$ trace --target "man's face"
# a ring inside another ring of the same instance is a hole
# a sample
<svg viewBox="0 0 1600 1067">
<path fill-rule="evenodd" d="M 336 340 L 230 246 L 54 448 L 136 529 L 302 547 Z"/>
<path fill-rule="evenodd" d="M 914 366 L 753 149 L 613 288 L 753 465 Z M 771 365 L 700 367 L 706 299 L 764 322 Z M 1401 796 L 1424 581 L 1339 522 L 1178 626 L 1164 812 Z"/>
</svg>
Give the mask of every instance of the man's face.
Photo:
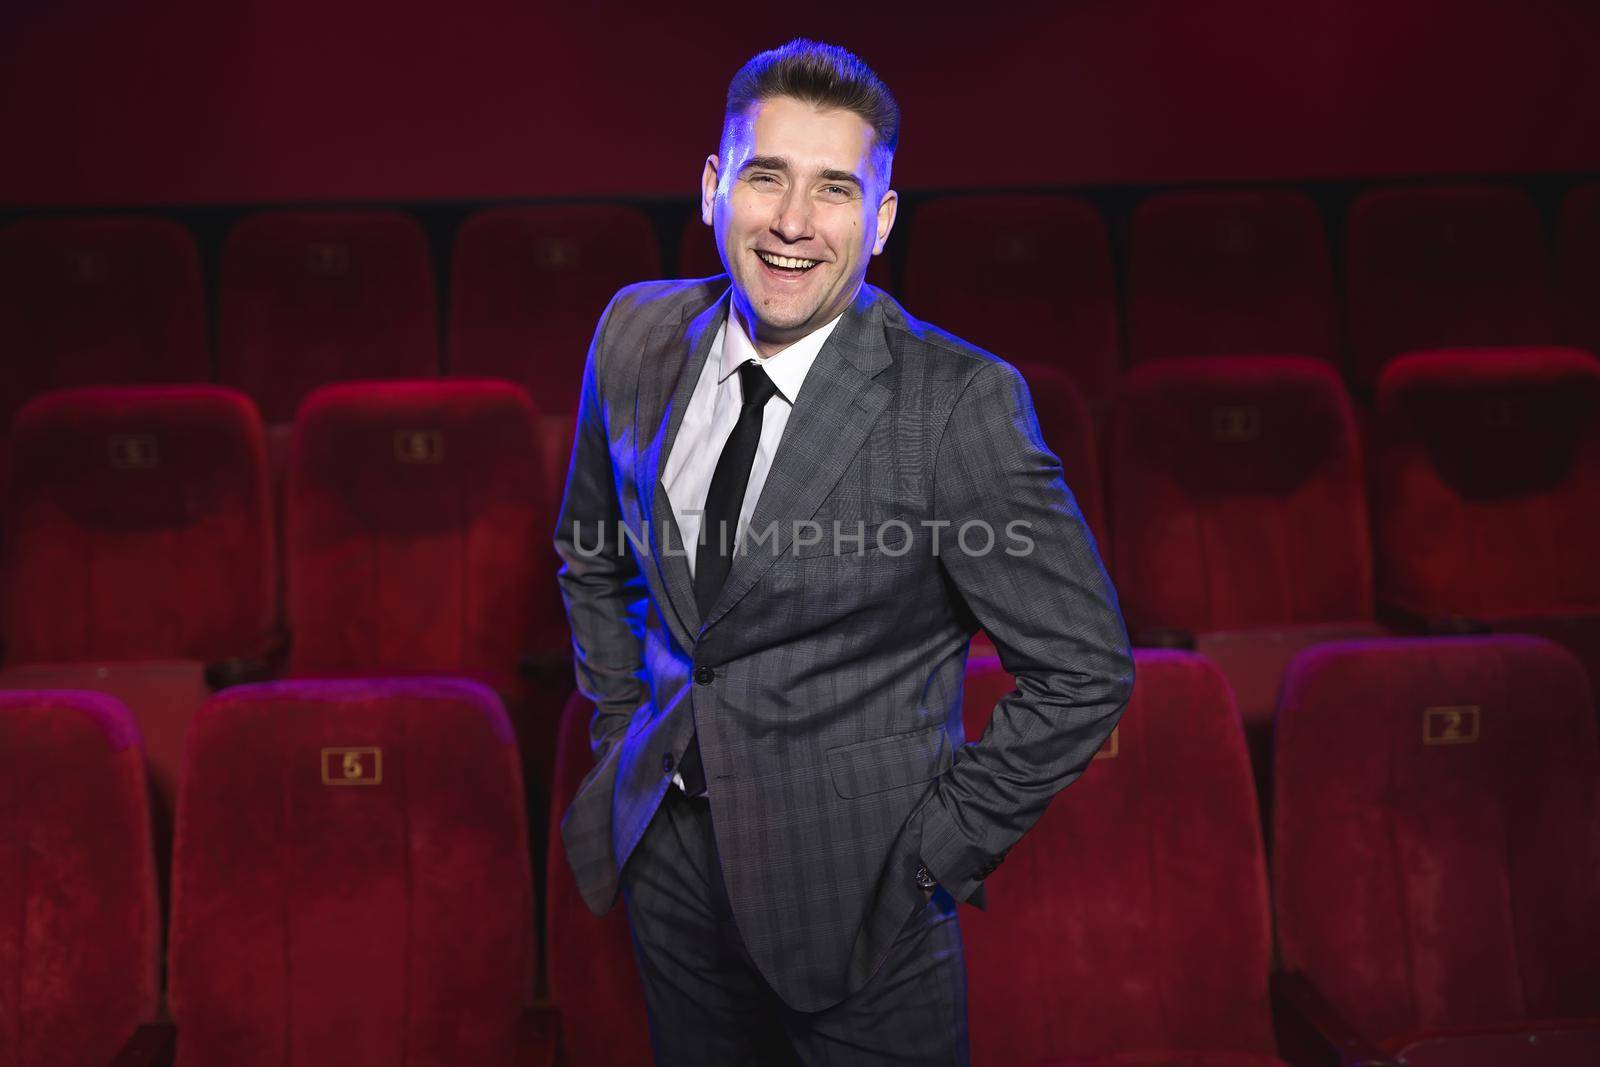
<svg viewBox="0 0 1600 1067">
<path fill-rule="evenodd" d="M 897 198 L 877 164 L 872 127 L 858 115 L 842 109 L 819 110 L 807 102 L 781 96 L 759 101 L 725 130 L 722 155 L 707 158 L 702 181 L 702 218 L 714 228 L 723 262 L 732 279 L 735 303 L 759 350 L 768 356 L 835 318 L 849 306 L 864 279 L 870 256 L 881 252 L 894 220 Z"/>
</svg>

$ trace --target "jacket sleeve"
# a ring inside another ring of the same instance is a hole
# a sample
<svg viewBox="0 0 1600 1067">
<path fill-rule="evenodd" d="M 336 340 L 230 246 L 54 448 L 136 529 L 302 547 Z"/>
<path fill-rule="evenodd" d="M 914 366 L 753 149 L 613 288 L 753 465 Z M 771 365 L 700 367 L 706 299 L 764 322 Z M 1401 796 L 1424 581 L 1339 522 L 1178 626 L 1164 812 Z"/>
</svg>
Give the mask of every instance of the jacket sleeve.
<svg viewBox="0 0 1600 1067">
<path fill-rule="evenodd" d="M 923 811 L 920 859 L 957 900 L 967 900 L 1015 842 L 1038 820 L 1055 794 L 1078 779 L 1115 726 L 1132 694 L 1133 660 L 1116 596 L 1079 508 L 1063 480 L 1060 462 L 1044 445 L 1024 379 L 1014 368 L 999 361 L 983 365 L 968 381 L 943 432 L 936 454 L 933 499 L 937 519 L 950 521 L 938 549 L 941 566 L 992 641 L 1017 687 L 999 702 L 981 739 L 962 746 Z M 968 524 L 987 524 L 994 540 L 986 552 L 983 525 L 973 525 L 963 542 L 959 531 Z"/>
<path fill-rule="evenodd" d="M 649 696 L 643 668 L 643 630 L 647 590 L 622 528 L 610 448 L 607 401 L 603 391 L 600 367 L 612 318 L 619 301 L 614 297 L 602 316 L 587 357 L 572 451 L 554 544 L 561 561 L 557 576 L 572 636 L 577 687 L 596 707 L 590 725 L 590 741 L 597 763 L 602 762 L 612 744 L 624 732 L 634 712 Z"/>
</svg>

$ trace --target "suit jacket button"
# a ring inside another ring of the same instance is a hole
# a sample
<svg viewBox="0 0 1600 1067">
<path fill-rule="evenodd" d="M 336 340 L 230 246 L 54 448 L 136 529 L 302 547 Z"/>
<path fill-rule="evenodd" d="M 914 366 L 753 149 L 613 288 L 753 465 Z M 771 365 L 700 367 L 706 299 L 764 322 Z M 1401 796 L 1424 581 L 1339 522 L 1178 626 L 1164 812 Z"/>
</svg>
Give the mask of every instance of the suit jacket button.
<svg viewBox="0 0 1600 1067">
<path fill-rule="evenodd" d="M 694 679 L 697 684 L 703 685 L 707 685 L 714 681 L 715 675 L 713 668 L 706 666 L 698 666 L 694 672 Z"/>
<path fill-rule="evenodd" d="M 661 766 L 664 774 L 668 774 L 672 773 L 674 766 L 674 759 L 671 753 L 664 753 L 661 759 Z"/>
</svg>

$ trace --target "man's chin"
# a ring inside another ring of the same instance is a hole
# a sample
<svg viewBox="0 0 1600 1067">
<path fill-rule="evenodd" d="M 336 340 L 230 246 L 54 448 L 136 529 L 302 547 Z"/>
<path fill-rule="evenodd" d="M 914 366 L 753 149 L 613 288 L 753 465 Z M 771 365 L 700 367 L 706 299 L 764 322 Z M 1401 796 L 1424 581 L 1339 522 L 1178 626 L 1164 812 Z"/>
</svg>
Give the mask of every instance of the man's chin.
<svg viewBox="0 0 1600 1067">
<path fill-rule="evenodd" d="M 752 317 L 756 320 L 745 324 L 754 327 L 764 337 L 781 337 L 798 332 L 804 334 L 816 324 L 821 305 L 813 301 L 801 307 L 789 301 L 774 300 L 769 296 L 757 293 L 754 299 L 747 299 L 748 310 L 747 319 Z"/>
</svg>

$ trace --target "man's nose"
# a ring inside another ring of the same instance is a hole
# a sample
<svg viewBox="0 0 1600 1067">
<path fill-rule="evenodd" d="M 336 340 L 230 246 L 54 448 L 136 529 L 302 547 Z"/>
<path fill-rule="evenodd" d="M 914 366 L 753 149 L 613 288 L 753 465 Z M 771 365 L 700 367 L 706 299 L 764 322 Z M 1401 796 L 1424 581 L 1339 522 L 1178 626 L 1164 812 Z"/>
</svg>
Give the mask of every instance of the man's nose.
<svg viewBox="0 0 1600 1067">
<path fill-rule="evenodd" d="M 811 206 L 809 198 L 796 188 L 790 188 L 778 206 L 778 210 L 772 222 L 772 230 L 785 241 L 791 243 L 803 240 L 811 236 Z"/>
</svg>

